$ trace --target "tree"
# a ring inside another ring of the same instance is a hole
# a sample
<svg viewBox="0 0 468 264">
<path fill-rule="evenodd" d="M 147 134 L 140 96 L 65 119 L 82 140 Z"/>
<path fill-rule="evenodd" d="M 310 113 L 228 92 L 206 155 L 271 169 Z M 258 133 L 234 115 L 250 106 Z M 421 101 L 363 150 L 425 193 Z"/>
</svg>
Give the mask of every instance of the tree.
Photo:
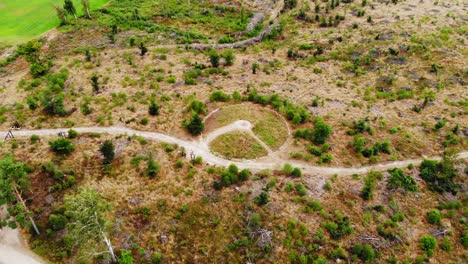
<svg viewBox="0 0 468 264">
<path fill-rule="evenodd" d="M 154 101 L 156 100 L 151 100 L 150 102 L 149 111 L 148 109 L 149 114 L 153 116 L 158 115 L 159 115 L 160 111 L 160 106 Z"/>
<path fill-rule="evenodd" d="M 230 50 L 225 50 L 222 55 L 222 56 L 225 60 L 225 64 L 226 66 L 230 66 L 234 64 L 235 56 L 232 50 L 228 49 Z"/>
<path fill-rule="evenodd" d="M 201 134 L 204 129 L 204 125 L 203 120 L 198 114 L 194 113 L 191 118 L 191 119 L 187 124 L 184 120 L 185 126 L 189 132 L 193 135 L 197 135 Z"/>
<path fill-rule="evenodd" d="M 427 219 L 429 223 L 437 225 L 440 224 L 441 219 L 442 217 L 440 211 L 436 209 L 433 209 L 427 213 Z"/>
<path fill-rule="evenodd" d="M 63 9 L 67 11 L 70 15 L 73 15 L 77 20 L 76 10 L 72 1 L 73 0 L 64 0 L 64 4 Z"/>
<path fill-rule="evenodd" d="M 66 10 L 62 8 L 62 7 L 58 5 L 54 5 L 54 9 L 56 10 L 57 17 L 58 17 L 60 21 L 60 25 L 66 25 L 68 23 L 67 14 Z"/>
<path fill-rule="evenodd" d="M 212 65 L 213 68 L 215 68 L 219 67 L 219 61 L 220 57 L 217 51 L 216 50 L 212 50 L 209 54 L 210 61 Z"/>
<path fill-rule="evenodd" d="M 93 88 L 94 93 L 100 92 L 99 91 L 99 77 L 97 73 L 93 73 L 91 77 L 90 76 L 92 86 Z"/>
<path fill-rule="evenodd" d="M 49 142 L 50 147 L 52 151 L 58 154 L 67 155 L 74 151 L 74 147 L 73 143 L 69 140 L 64 138 L 59 138 L 55 140 Z"/>
<path fill-rule="evenodd" d="M 316 144 L 321 144 L 325 143 L 325 142 L 329 136 L 331 134 L 332 130 L 331 126 L 327 125 L 321 117 L 317 117 L 315 121 L 315 126 L 313 132 L 313 136 L 312 141 Z"/>
<path fill-rule="evenodd" d="M 456 194 L 459 188 L 458 184 L 454 182 L 454 178 L 456 177 L 457 173 L 457 169 L 454 164 L 455 158 L 452 153 L 444 153 L 442 160 L 438 162 L 434 160 L 423 160 L 420 167 L 420 177 L 427 183 L 430 190 L 435 191 L 441 193 L 446 192 L 450 192 Z"/>
<path fill-rule="evenodd" d="M 64 107 L 64 97 L 63 93 L 55 94 L 50 90 L 52 89 L 46 89 L 42 92 L 41 101 L 41 105 L 44 109 L 44 111 L 50 115 L 54 115 L 63 116 L 67 115 L 67 112 Z"/>
<path fill-rule="evenodd" d="M 7 205 L 7 210 L 5 215 L 0 215 L 0 228 L 4 226 L 8 226 L 11 228 L 16 228 L 18 224 L 24 227 L 31 223 L 37 235 L 41 234 L 40 233 L 32 217 L 32 214 L 27 207 L 22 197 L 22 193 L 27 191 L 29 189 L 30 183 L 26 165 L 19 162 L 15 162 L 12 154 L 8 154 L 0 160 L 0 206 Z"/>
<path fill-rule="evenodd" d="M 106 140 L 100 147 L 99 149 L 101 153 L 104 157 L 103 163 L 104 165 L 108 165 L 111 164 L 115 156 L 115 149 L 114 145 L 111 140 Z"/>
<path fill-rule="evenodd" d="M 361 259 L 365 263 L 371 263 L 376 257 L 376 256 L 375 252 L 370 244 L 357 244 L 351 249 L 352 253 Z"/>
<path fill-rule="evenodd" d="M 255 203 L 260 206 L 265 205 L 269 203 L 269 197 L 267 192 L 266 191 L 262 191 L 259 195 L 260 196 L 255 197 L 254 200 Z"/>
<path fill-rule="evenodd" d="M 437 240 L 431 235 L 423 235 L 420 240 L 420 247 L 423 251 L 427 253 L 428 256 L 431 256 L 434 252 L 435 247 L 436 249 L 437 244 Z"/>
<path fill-rule="evenodd" d="M 158 174 L 160 169 L 160 165 L 151 157 L 149 157 L 147 163 L 147 167 L 146 171 L 147 175 L 151 178 L 154 178 Z"/>
<path fill-rule="evenodd" d="M 64 215 L 70 219 L 66 226 L 67 230 L 66 240 L 72 249 L 79 248 L 84 248 L 87 253 L 91 256 L 106 254 L 109 254 L 113 262 L 117 261 L 110 239 L 107 237 L 106 230 L 109 226 L 109 221 L 105 218 L 105 214 L 110 208 L 109 204 L 94 190 L 90 189 L 80 189 L 78 193 L 73 195 L 68 195 L 64 197 Z M 104 242 L 106 250 L 100 251 L 103 244 L 102 242 Z M 93 243 L 98 243 L 97 246 Z"/>
<path fill-rule="evenodd" d="M 81 1 L 84 13 L 86 14 L 86 18 L 91 19 L 90 10 L 90 5 L 89 0 L 83 0 Z"/>
<path fill-rule="evenodd" d="M 146 54 L 148 50 L 145 46 L 143 42 L 141 42 L 140 45 L 141 57 L 142 57 Z"/>
</svg>

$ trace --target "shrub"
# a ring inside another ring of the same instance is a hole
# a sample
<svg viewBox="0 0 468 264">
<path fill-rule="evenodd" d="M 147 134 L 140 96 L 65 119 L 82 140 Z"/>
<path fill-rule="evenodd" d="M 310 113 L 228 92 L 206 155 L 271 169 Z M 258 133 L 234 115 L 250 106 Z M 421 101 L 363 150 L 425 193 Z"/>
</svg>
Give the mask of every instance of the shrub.
<svg viewBox="0 0 468 264">
<path fill-rule="evenodd" d="M 429 256 L 431 256 L 434 252 L 435 247 L 436 249 L 437 244 L 437 240 L 431 235 L 423 235 L 420 240 L 420 248 Z"/>
<path fill-rule="evenodd" d="M 64 228 L 68 221 L 66 217 L 64 215 L 60 214 L 50 214 L 48 224 L 52 230 L 57 231 L 61 230 Z"/>
<path fill-rule="evenodd" d="M 188 109 L 193 112 L 197 114 L 204 114 L 206 111 L 206 107 L 204 103 L 200 101 L 196 100 L 194 100 L 188 105 Z"/>
<path fill-rule="evenodd" d="M 154 264 L 158 264 L 162 263 L 163 257 L 161 253 L 154 253 L 151 257 L 151 263 Z"/>
<path fill-rule="evenodd" d="M 449 237 L 444 237 L 440 245 L 440 248 L 445 251 L 449 252 L 451 251 L 453 247 Z"/>
<path fill-rule="evenodd" d="M 298 167 L 294 168 L 292 172 L 291 171 L 291 176 L 294 177 L 300 177 L 302 176 L 302 172 L 301 172 L 300 168 L 296 168 Z"/>
<path fill-rule="evenodd" d="M 212 50 L 209 54 L 210 63 L 211 63 L 213 68 L 215 68 L 219 67 L 219 61 L 220 57 L 217 51 L 216 50 Z"/>
<path fill-rule="evenodd" d="M 103 160 L 103 164 L 105 165 L 109 165 L 113 160 L 115 156 L 115 149 L 114 145 L 111 140 L 106 140 L 100 147 L 99 149 L 104 158 Z"/>
<path fill-rule="evenodd" d="M 298 182 L 295 186 L 296 192 L 299 194 L 297 195 L 304 196 L 307 194 L 307 189 L 305 188 L 303 184 L 299 183 Z"/>
<path fill-rule="evenodd" d="M 350 251 L 365 263 L 370 263 L 375 260 L 376 256 L 376 254 L 371 245 L 367 244 L 356 244 Z"/>
<path fill-rule="evenodd" d="M 293 166 L 291 164 L 287 163 L 285 164 L 284 165 L 282 170 L 284 174 L 289 175 L 291 174 L 293 170 Z"/>
<path fill-rule="evenodd" d="M 260 206 L 265 205 L 269 203 L 269 199 L 268 194 L 266 191 L 262 191 L 259 196 L 255 197 L 254 200 L 255 203 Z"/>
<path fill-rule="evenodd" d="M 333 155 L 329 154 L 325 154 L 325 155 L 320 156 L 319 161 L 319 163 L 329 163 L 333 161 Z"/>
<path fill-rule="evenodd" d="M 251 174 L 249 170 L 248 169 L 244 169 L 240 171 L 239 174 L 239 180 L 242 181 L 247 181 L 249 178 Z"/>
<path fill-rule="evenodd" d="M 430 190 L 435 191 L 441 193 L 446 192 L 450 192 L 456 194 L 458 190 L 458 186 L 453 180 L 457 174 L 457 170 L 453 163 L 453 158 L 448 156 L 448 154 L 444 154 L 442 161 L 438 162 L 434 160 L 424 160 L 420 167 L 420 177 L 427 183 Z"/>
<path fill-rule="evenodd" d="M 227 50 L 226 50 L 222 53 L 222 57 L 225 59 L 225 64 L 226 66 L 230 66 L 234 64 L 235 57 L 233 51 L 229 49 Z"/>
<path fill-rule="evenodd" d="M 72 129 L 69 129 L 67 135 L 68 133 L 68 138 L 70 139 L 77 138 L 79 135 L 77 131 Z"/>
<path fill-rule="evenodd" d="M 373 193 L 376 186 L 376 173 L 372 171 L 367 175 L 364 182 L 364 186 L 361 191 L 361 197 L 365 200 L 371 200 L 373 197 Z"/>
<path fill-rule="evenodd" d="M 188 123 L 184 120 L 184 125 L 189 132 L 193 135 L 198 135 L 202 133 L 205 127 L 203 120 L 198 114 L 194 113 Z"/>
<path fill-rule="evenodd" d="M 148 111 L 149 114 L 153 116 L 159 115 L 160 111 L 160 106 L 154 101 L 156 100 L 151 100 L 150 103 Z"/>
<path fill-rule="evenodd" d="M 414 178 L 410 176 L 405 174 L 404 170 L 400 168 L 396 168 L 389 171 L 390 175 L 388 181 L 388 187 L 391 189 L 403 188 L 405 190 L 413 192 L 418 190 L 418 187 Z"/>
<path fill-rule="evenodd" d="M 427 213 L 427 219 L 430 224 L 436 224 L 436 225 L 440 224 L 441 216 L 440 210 L 434 209 Z"/>
<path fill-rule="evenodd" d="M 52 151 L 58 154 L 68 155 L 69 154 L 74 151 L 74 147 L 73 143 L 69 140 L 64 138 L 60 138 L 49 142 L 50 147 Z"/>
<path fill-rule="evenodd" d="M 325 229 L 329 232 L 331 237 L 334 239 L 339 239 L 344 236 L 348 234 L 350 234 L 354 231 L 349 222 L 349 218 L 340 214 L 336 214 L 338 215 L 335 215 L 335 220 L 332 222 L 326 222 L 322 224 Z"/>
<path fill-rule="evenodd" d="M 44 109 L 44 111 L 50 115 L 66 116 L 67 112 L 64 107 L 64 97 L 63 93 L 55 94 L 49 89 L 45 89 L 41 94 L 41 105 Z"/>
<path fill-rule="evenodd" d="M 146 173 L 148 176 L 148 177 L 153 178 L 158 174 L 160 169 L 160 165 L 154 160 L 150 157 L 147 162 L 147 166 Z"/>
<path fill-rule="evenodd" d="M 121 252 L 121 255 L 118 261 L 119 264 L 133 264 L 134 258 L 133 260 L 132 252 L 127 250 L 125 250 Z"/>
<path fill-rule="evenodd" d="M 312 141 L 316 144 L 321 144 L 325 143 L 325 142 L 331 133 L 332 132 L 332 128 L 324 122 L 322 118 L 318 117 L 317 117 L 315 121 L 315 124 L 313 132 L 313 136 Z"/>
<path fill-rule="evenodd" d="M 214 91 L 210 96 L 210 101 L 213 102 L 219 101 L 222 102 L 226 102 L 230 100 L 230 96 L 221 91 Z"/>
<path fill-rule="evenodd" d="M 355 136 L 353 142 L 353 147 L 354 149 L 357 153 L 361 153 L 365 148 L 365 146 L 366 142 L 364 138 L 359 136 Z"/>
<path fill-rule="evenodd" d="M 32 135 L 30 138 L 31 143 L 35 143 L 39 141 L 40 139 L 38 135 Z"/>
</svg>

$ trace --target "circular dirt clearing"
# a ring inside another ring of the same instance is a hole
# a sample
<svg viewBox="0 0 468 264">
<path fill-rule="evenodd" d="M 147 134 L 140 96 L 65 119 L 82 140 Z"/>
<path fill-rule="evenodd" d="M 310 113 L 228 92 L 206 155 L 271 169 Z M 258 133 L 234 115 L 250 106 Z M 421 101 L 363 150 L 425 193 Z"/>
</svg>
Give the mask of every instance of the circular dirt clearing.
<svg viewBox="0 0 468 264">
<path fill-rule="evenodd" d="M 217 129 L 231 124 L 238 120 L 244 120 L 248 121 L 253 125 L 252 130 L 255 135 L 269 147 L 273 150 L 279 149 L 286 141 L 289 135 L 288 127 L 286 121 L 276 112 L 267 108 L 252 104 L 237 104 L 223 107 L 212 113 L 206 120 L 206 133 L 208 134 Z"/>
</svg>

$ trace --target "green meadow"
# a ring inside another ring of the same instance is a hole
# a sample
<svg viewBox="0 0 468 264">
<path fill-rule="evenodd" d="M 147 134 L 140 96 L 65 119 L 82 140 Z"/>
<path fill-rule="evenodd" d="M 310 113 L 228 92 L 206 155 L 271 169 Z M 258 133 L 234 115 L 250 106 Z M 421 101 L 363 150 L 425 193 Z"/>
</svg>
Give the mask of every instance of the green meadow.
<svg viewBox="0 0 468 264">
<path fill-rule="evenodd" d="M 0 44 L 13 44 L 29 40 L 55 27 L 59 24 L 53 5 L 63 5 L 63 0 L 0 0 Z M 91 9 L 95 9 L 100 7 L 110 0 L 90 0 Z M 80 0 L 73 0 L 78 13 L 80 16 L 83 12 Z"/>
</svg>

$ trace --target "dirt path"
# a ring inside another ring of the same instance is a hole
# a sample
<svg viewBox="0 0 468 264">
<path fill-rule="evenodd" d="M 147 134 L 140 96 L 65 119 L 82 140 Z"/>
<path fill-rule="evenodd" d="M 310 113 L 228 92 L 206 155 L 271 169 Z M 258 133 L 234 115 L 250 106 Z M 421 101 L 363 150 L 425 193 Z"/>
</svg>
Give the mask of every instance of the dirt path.
<svg viewBox="0 0 468 264">
<path fill-rule="evenodd" d="M 40 264 L 45 262 L 43 261 L 30 250 L 28 248 L 23 241 L 19 229 L 13 229 L 6 227 L 0 229 L 0 264 L 13 264 L 11 263 L 20 264 Z M 0 214 L 5 213 L 4 209 L 0 209 Z"/>
<path fill-rule="evenodd" d="M 275 158 L 271 156 L 271 150 L 268 146 L 264 147 L 269 150 L 269 156 L 255 160 L 237 161 L 232 161 L 216 156 L 210 152 L 208 145 L 213 139 L 222 134 L 234 131 L 249 131 L 254 135 L 256 139 L 264 145 L 265 143 L 256 137 L 251 130 L 252 125 L 249 121 L 240 120 L 228 125 L 220 128 L 194 141 L 189 141 L 176 138 L 171 136 L 156 132 L 140 131 L 122 127 L 86 127 L 72 128 L 80 133 L 105 133 L 113 135 L 118 135 L 123 134 L 141 136 L 147 139 L 165 142 L 175 144 L 185 148 L 187 152 L 203 157 L 204 161 L 212 165 L 228 167 L 231 164 L 235 164 L 242 169 L 246 168 L 254 171 L 258 171 L 268 169 L 280 169 L 284 163 L 290 163 L 292 166 L 301 168 L 304 174 L 311 175 L 331 175 L 335 174 L 340 175 L 365 174 L 372 170 L 378 171 L 382 171 L 398 167 L 405 167 L 410 164 L 417 165 L 421 163 L 422 159 L 416 159 L 391 162 L 356 168 L 324 167 L 314 166 L 301 162 L 286 160 L 279 158 Z M 11 263 L 24 264 L 37 264 L 44 263 L 31 251 L 27 247 L 22 241 L 19 231 L 6 228 L 0 230 L 0 264 L 7 264 Z M 68 128 L 61 128 L 57 129 L 25 130 L 13 131 L 14 137 L 28 137 L 32 135 L 45 136 L 49 136 L 58 135 L 59 132 L 66 132 Z M 468 151 L 464 151 L 458 154 L 458 158 L 468 158 Z M 0 135 L 4 137 L 7 132 L 2 131 Z M 440 159 L 440 157 L 430 157 L 433 159 Z"/>
<path fill-rule="evenodd" d="M 397 167 L 404 167 L 410 164 L 417 165 L 421 163 L 422 159 L 415 159 L 377 164 L 358 168 L 332 167 L 323 167 L 310 165 L 305 162 L 288 160 L 280 158 L 273 158 L 269 156 L 254 160 L 236 161 L 228 160 L 214 155 L 209 149 L 207 143 L 209 138 L 213 138 L 220 133 L 219 130 L 213 132 L 205 136 L 193 141 L 182 140 L 168 135 L 156 132 L 142 131 L 135 130 L 123 127 L 78 127 L 80 128 L 72 128 L 80 133 L 105 133 L 113 135 L 119 135 L 123 134 L 141 136 L 150 140 L 160 141 L 178 145 L 184 148 L 187 152 L 203 158 L 206 163 L 217 166 L 223 166 L 227 167 L 231 164 L 235 164 L 242 169 L 246 168 L 254 171 L 258 171 L 268 169 L 273 170 L 280 169 L 286 163 L 290 163 L 292 166 L 301 168 L 304 173 L 310 175 L 331 175 L 336 174 L 341 175 L 364 174 L 372 170 L 378 171 L 382 171 Z M 69 128 L 61 128 L 59 129 L 23 130 L 13 132 L 15 137 L 27 137 L 32 135 L 45 136 L 56 135 L 60 132 L 66 132 Z M 468 151 L 464 151 L 458 154 L 458 158 L 468 158 Z M 233 131 L 239 124 L 229 127 L 226 131 Z M 0 132 L 0 136 L 4 136 L 8 132 Z M 429 157 L 433 159 L 440 159 L 440 157 Z"/>
</svg>

